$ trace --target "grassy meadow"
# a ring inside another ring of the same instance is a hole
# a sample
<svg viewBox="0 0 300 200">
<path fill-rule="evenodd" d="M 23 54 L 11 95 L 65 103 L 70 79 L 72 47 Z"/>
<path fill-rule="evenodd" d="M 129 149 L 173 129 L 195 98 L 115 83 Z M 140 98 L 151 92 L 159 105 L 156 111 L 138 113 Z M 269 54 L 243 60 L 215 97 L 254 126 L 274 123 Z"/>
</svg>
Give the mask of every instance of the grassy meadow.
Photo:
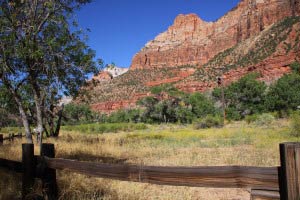
<svg viewBox="0 0 300 200">
<path fill-rule="evenodd" d="M 182 125 L 168 124 L 154 125 L 136 124 L 138 128 L 120 129 L 107 133 L 101 129 L 89 128 L 96 125 L 89 125 L 85 127 L 63 127 L 59 139 L 50 138 L 43 140 L 48 143 L 55 143 L 56 157 L 96 162 L 110 163 L 167 166 L 187 166 L 230 165 L 265 166 L 274 166 L 279 165 L 279 143 L 289 141 L 300 141 L 297 137 L 291 136 L 290 124 L 288 120 L 280 119 L 266 125 L 248 124 L 244 122 L 232 122 L 221 128 L 200 129 L 196 130 L 193 125 Z M 222 199 L 250 199 L 249 192 L 243 189 L 221 189 L 163 186 L 140 183 L 133 183 L 90 177 L 65 171 L 58 171 L 58 183 L 60 191 L 60 199 L 160 199 L 173 199 L 177 200 L 188 199 L 205 199 L 209 200 Z M 11 199 L 20 195 L 21 186 L 19 177 L 9 172 L 1 171 L 0 190 L 5 192 L 0 192 L 0 199 Z M 21 143 L 26 140 L 17 139 L 12 143 L 6 142 L 1 148 L 0 157 L 10 159 L 21 160 Z M 41 186 L 36 184 L 37 192 Z M 40 153 L 36 146 L 35 153 Z M 1 131 L 6 132 L 6 129 Z"/>
</svg>

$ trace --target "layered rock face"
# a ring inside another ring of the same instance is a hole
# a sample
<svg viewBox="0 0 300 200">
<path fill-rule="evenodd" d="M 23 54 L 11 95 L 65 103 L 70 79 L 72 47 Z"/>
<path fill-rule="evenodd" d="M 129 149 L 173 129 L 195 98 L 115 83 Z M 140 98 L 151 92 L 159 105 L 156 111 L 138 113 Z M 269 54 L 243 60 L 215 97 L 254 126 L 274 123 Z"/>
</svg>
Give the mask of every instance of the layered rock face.
<svg viewBox="0 0 300 200">
<path fill-rule="evenodd" d="M 143 69 L 159 67 L 169 67 L 187 65 L 202 65 L 206 63 L 218 53 L 232 47 L 238 43 L 257 34 L 270 25 L 288 16 L 299 15 L 300 11 L 300 0 L 242 0 L 237 7 L 233 9 L 227 14 L 215 22 L 206 22 L 202 20 L 195 14 L 179 15 L 175 20 L 173 25 L 169 27 L 167 31 L 160 34 L 153 40 L 147 43 L 143 49 L 133 57 L 130 70 Z"/>
</svg>

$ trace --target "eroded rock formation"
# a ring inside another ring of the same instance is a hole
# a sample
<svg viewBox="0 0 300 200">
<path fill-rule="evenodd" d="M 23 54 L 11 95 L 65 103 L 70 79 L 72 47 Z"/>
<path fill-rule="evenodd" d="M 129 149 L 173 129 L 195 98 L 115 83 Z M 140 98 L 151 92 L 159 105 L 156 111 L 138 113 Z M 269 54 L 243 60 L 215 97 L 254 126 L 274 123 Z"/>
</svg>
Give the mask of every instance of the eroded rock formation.
<svg viewBox="0 0 300 200">
<path fill-rule="evenodd" d="M 133 58 L 130 70 L 158 67 L 169 67 L 185 65 L 200 65 L 204 64 L 218 53 L 233 46 L 238 43 L 260 32 L 270 25 L 288 16 L 297 15 L 300 13 L 299 0 L 243 0 L 235 8 L 215 22 L 206 22 L 199 18 L 196 14 L 180 15 L 176 18 L 173 25 L 169 27 L 167 31 L 160 34 L 153 40 L 147 43 Z"/>
</svg>

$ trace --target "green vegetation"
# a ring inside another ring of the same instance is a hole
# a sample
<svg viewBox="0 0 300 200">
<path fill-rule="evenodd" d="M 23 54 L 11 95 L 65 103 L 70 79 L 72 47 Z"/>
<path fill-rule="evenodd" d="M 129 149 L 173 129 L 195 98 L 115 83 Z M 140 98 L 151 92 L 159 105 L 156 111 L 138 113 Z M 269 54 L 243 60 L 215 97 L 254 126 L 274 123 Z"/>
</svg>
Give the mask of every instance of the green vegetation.
<svg viewBox="0 0 300 200">
<path fill-rule="evenodd" d="M 123 132 L 127 132 L 131 131 L 138 130 L 146 129 L 148 127 L 144 124 L 126 123 L 119 123 L 103 124 L 99 124 L 96 123 L 92 124 L 87 124 L 64 126 L 62 128 L 63 131 L 71 131 L 83 133 L 94 134 L 110 133 Z"/>
<path fill-rule="evenodd" d="M 139 108 L 133 109 L 119 110 L 109 115 L 93 113 L 87 106 L 69 104 L 66 108 L 66 117 L 69 121 L 64 124 L 72 124 L 96 122 L 103 123 L 180 123 L 184 124 L 189 123 L 194 123 L 196 128 L 221 127 L 223 122 L 221 112 L 221 88 L 215 88 L 211 95 L 198 93 L 188 94 L 180 91 L 170 84 L 164 84 L 166 85 L 156 86 L 151 89 L 153 95 L 144 98 L 138 101 Z M 225 87 L 224 86 L 226 119 L 229 121 L 245 119 L 248 124 L 253 123 L 260 126 L 271 124 L 274 118 L 288 117 L 291 112 L 299 107 L 300 103 L 300 74 L 294 73 L 285 75 L 269 87 L 263 82 L 258 80 L 260 74 L 252 73 L 243 77 L 239 80 Z M 263 113 L 272 113 L 270 114 L 261 114 Z"/>
<path fill-rule="evenodd" d="M 89 106 L 88 105 L 78 104 L 70 103 L 72 104 L 67 104 L 64 109 L 65 124 L 69 124 L 90 123 L 95 119 L 97 114 L 92 112 Z"/>
<path fill-rule="evenodd" d="M 212 102 L 207 97 L 200 93 L 188 94 L 181 92 L 173 86 L 167 85 L 152 88 L 154 96 L 145 98 L 139 101 L 139 105 L 143 107 L 144 111 L 141 118 L 141 121 L 151 123 L 171 122 L 190 123 L 195 119 L 206 116 L 210 114 L 215 114 L 216 110 Z"/>
<path fill-rule="evenodd" d="M 293 72 L 298 73 L 300 73 L 300 63 L 296 61 L 294 62 L 290 65 L 290 66 L 293 71 Z"/>
<path fill-rule="evenodd" d="M 266 113 L 262 113 L 264 114 L 259 115 L 255 121 L 255 124 L 258 126 L 271 126 L 272 124 L 273 122 L 274 124 L 275 118 L 272 114 Z"/>
<path fill-rule="evenodd" d="M 257 113 L 263 113 L 264 107 L 265 91 L 267 87 L 264 83 L 256 80 L 258 78 L 258 74 L 249 74 L 235 82 L 224 89 L 224 92 L 226 100 L 226 107 L 227 115 L 229 119 L 238 120 L 243 118 L 247 115 L 251 115 Z M 221 88 L 217 88 L 213 91 L 213 95 L 217 101 L 221 101 Z"/>
<path fill-rule="evenodd" d="M 86 82 L 86 80 L 91 73 L 98 73 L 100 67 L 102 67 L 102 61 L 95 62 L 95 53 L 86 43 L 86 36 L 82 30 L 78 26 L 74 16 L 75 12 L 82 6 L 90 2 L 90 0 L 79 0 L 58 1 L 40 0 L 33 3 L 28 1 L 0 1 L 0 47 L 0 87 L 4 87 L 8 91 L 14 105 L 18 109 L 25 131 L 27 142 L 32 143 L 32 138 L 30 125 L 35 125 L 38 132 L 42 133 L 46 132 L 47 136 L 58 136 L 59 125 L 54 129 L 55 119 L 60 111 L 58 104 L 63 95 L 68 96 L 76 96 L 79 90 Z"/>
<path fill-rule="evenodd" d="M 277 81 L 277 82 L 270 86 L 266 99 L 265 105 L 266 109 L 272 112 L 275 111 L 281 111 L 288 112 L 288 110 L 293 110 L 297 109 L 300 104 L 300 74 L 292 73 L 293 74 L 289 74 L 285 75 Z"/>
<path fill-rule="evenodd" d="M 213 116 L 209 115 L 204 118 L 200 120 L 198 121 L 200 122 L 195 122 L 194 124 L 194 128 L 196 129 L 213 128 L 218 128 L 223 127 L 224 123 L 223 123 L 224 121 L 222 117 L 218 116 Z"/>
<path fill-rule="evenodd" d="M 291 135 L 296 137 L 300 137 L 300 113 L 299 111 L 294 113 L 291 116 Z"/>
</svg>

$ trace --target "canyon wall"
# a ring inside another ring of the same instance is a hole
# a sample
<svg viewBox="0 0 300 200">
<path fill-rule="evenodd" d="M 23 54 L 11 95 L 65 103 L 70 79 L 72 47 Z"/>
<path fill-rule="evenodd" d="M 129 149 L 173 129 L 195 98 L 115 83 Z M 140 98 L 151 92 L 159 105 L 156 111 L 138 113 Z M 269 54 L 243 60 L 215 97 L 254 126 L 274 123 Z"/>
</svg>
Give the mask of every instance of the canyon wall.
<svg viewBox="0 0 300 200">
<path fill-rule="evenodd" d="M 299 15 L 300 11 L 300 0 L 242 0 L 238 5 L 224 16 L 215 22 L 206 22 L 199 18 L 196 14 L 178 15 L 175 20 L 173 25 L 169 27 L 167 31 L 160 34 L 153 40 L 147 43 L 133 58 L 130 70 L 160 67 L 170 67 L 188 65 L 202 65 L 206 63 L 218 53 L 232 47 L 236 44 L 248 38 L 257 34 L 270 25 L 288 16 Z"/>
</svg>

